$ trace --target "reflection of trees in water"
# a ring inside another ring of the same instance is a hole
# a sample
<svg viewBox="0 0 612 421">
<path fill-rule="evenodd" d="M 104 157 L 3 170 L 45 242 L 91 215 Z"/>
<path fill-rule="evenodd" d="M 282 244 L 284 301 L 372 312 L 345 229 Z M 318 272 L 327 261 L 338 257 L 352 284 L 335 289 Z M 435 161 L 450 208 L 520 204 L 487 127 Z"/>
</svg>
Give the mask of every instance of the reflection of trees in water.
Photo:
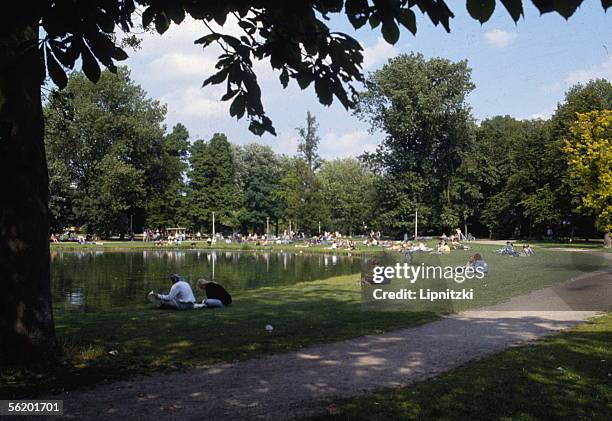
<svg viewBox="0 0 612 421">
<path fill-rule="evenodd" d="M 276 285 L 288 285 L 298 282 L 307 281 L 360 272 L 362 258 L 350 256 L 312 255 L 290 252 L 264 252 L 186 251 L 148 250 L 123 252 L 74 251 L 58 252 L 52 259 L 52 286 L 57 307 L 73 308 L 68 299 L 59 299 L 78 292 L 79 307 L 89 312 L 119 306 L 130 306 L 144 303 L 146 293 L 151 290 L 166 291 L 170 288 L 169 274 L 177 273 L 192 283 L 195 292 L 195 282 L 199 278 L 213 279 L 223 284 L 234 294 L 240 290 Z"/>
</svg>

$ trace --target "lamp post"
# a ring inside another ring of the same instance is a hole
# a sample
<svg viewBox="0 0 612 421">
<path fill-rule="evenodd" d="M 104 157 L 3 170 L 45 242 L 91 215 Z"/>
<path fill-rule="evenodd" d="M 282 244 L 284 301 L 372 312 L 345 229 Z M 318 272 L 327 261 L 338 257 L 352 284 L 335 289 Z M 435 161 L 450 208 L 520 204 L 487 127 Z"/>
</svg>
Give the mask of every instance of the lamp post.
<svg viewBox="0 0 612 421">
<path fill-rule="evenodd" d="M 212 233 L 213 241 L 215 238 L 215 212 L 212 212 Z"/>
<path fill-rule="evenodd" d="M 269 240 L 269 222 L 270 218 L 268 217 L 267 216 L 266 227 L 266 240 Z"/>
<path fill-rule="evenodd" d="M 414 239 L 415 243 L 417 241 L 418 229 L 418 208 L 415 208 L 415 222 L 414 235 Z"/>
</svg>

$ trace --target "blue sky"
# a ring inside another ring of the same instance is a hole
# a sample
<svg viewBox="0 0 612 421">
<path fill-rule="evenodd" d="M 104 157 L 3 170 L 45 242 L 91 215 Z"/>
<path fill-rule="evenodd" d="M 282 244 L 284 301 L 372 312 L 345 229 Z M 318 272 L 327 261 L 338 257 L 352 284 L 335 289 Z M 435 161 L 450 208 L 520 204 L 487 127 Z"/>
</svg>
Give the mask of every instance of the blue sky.
<svg viewBox="0 0 612 421">
<path fill-rule="evenodd" d="M 354 33 L 342 19 L 331 20 L 333 28 L 353 35 L 365 48 L 365 71 L 380 68 L 389 58 L 401 53 L 419 52 L 428 57 L 442 57 L 454 60 L 468 59 L 476 88 L 468 99 L 478 120 L 497 115 L 510 115 L 517 118 L 546 118 L 552 113 L 568 88 L 574 84 L 597 77 L 612 80 L 612 12 L 604 13 L 599 0 L 587 0 L 569 21 L 556 14 L 540 15 L 531 4 L 525 4 L 525 17 L 515 25 L 500 3 L 489 23 L 482 25 L 468 16 L 463 2 L 454 2 L 456 18 L 451 21 L 451 34 L 432 24 L 425 16 L 418 16 L 418 31 L 416 37 L 404 30 L 396 46 L 387 45 L 381 38 L 379 28 L 371 30 L 367 26 Z M 173 26 L 165 35 L 147 34 L 139 51 L 133 53 L 127 63 L 132 71 L 132 78 L 146 90 L 149 96 L 168 105 L 167 126 L 180 122 L 187 126 L 192 139 L 208 139 L 216 132 L 224 132 L 232 142 L 242 144 L 255 141 L 269 145 L 279 153 L 294 154 L 296 146 L 296 127 L 303 125 L 307 109 L 315 114 L 320 125 L 321 144 L 320 153 L 325 158 L 360 155 L 364 150 L 373 150 L 382 137 L 380 133 L 368 134 L 368 126 L 349 113 L 338 102 L 327 108 L 319 104 L 313 89 L 302 91 L 294 84 L 284 91 L 267 63 L 257 63 L 256 68 L 263 91 L 263 101 L 268 115 L 274 122 L 278 135 L 259 138 L 248 132 L 246 119 L 238 121 L 228 115 L 228 104 L 218 100 L 223 93 L 223 85 L 201 89 L 202 81 L 212 72 L 219 51 L 211 48 L 204 51 L 192 41 L 208 32 L 195 21 L 187 21 L 179 27 Z M 224 29 L 229 33 L 237 32 L 237 26 L 229 22 Z"/>
</svg>

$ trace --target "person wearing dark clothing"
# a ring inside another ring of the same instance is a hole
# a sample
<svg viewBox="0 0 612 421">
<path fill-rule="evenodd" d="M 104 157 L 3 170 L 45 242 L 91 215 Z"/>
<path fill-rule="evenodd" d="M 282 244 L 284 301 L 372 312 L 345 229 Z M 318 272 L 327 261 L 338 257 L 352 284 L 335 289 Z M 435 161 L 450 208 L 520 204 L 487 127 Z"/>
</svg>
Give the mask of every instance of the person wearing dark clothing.
<svg viewBox="0 0 612 421">
<path fill-rule="evenodd" d="M 200 289 L 205 292 L 206 298 L 202 302 L 202 307 L 226 307 L 232 303 L 232 298 L 230 294 L 226 291 L 224 287 L 219 284 L 215 282 L 204 279 L 199 279 L 197 284 Z"/>
</svg>

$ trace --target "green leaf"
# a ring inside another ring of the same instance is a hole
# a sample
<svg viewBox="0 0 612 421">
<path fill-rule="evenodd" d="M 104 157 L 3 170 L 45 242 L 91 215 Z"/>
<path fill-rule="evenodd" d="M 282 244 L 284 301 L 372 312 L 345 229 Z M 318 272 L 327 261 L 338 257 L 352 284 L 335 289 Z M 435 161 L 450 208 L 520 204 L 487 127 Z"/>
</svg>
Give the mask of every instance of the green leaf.
<svg viewBox="0 0 612 421">
<path fill-rule="evenodd" d="M 313 78 L 313 76 L 310 72 L 306 71 L 300 71 L 295 77 L 296 81 L 297 80 L 298 84 L 302 90 L 306 89 L 312 82 Z"/>
<path fill-rule="evenodd" d="M 349 20 L 349 21 L 354 28 L 357 29 L 363 26 L 368 20 L 368 15 L 369 5 L 367 0 L 347 0 L 345 4 L 345 11 Z"/>
<path fill-rule="evenodd" d="M 111 57 L 116 60 L 120 61 L 125 60 L 128 58 L 128 54 L 122 49 L 118 47 L 116 47 L 112 50 L 111 55 Z"/>
<path fill-rule="evenodd" d="M 393 20 L 383 21 L 382 32 L 383 38 L 390 44 L 395 44 L 399 40 L 400 32 L 398 27 Z"/>
<path fill-rule="evenodd" d="M 372 13 L 369 18 L 369 23 L 372 29 L 374 29 L 380 25 L 381 21 L 379 16 L 378 13 L 374 12 L 376 13 Z"/>
<path fill-rule="evenodd" d="M 206 47 L 213 42 L 217 40 L 221 37 L 221 34 L 215 33 L 211 33 L 195 40 L 193 44 L 202 44 L 204 48 L 205 47 Z"/>
<path fill-rule="evenodd" d="M 411 9 L 401 9 L 398 17 L 398 21 L 414 35 L 416 35 L 417 30 L 416 21 L 416 17 L 414 13 Z"/>
<path fill-rule="evenodd" d="M 565 18 L 567 19 L 572 16 L 583 0 L 532 0 L 533 4 L 537 7 L 542 14 L 556 11 Z"/>
<path fill-rule="evenodd" d="M 495 0 L 467 0 L 466 6 L 469 13 L 473 18 L 477 20 L 482 24 L 489 20 L 494 11 L 495 7 Z"/>
<path fill-rule="evenodd" d="M 57 86 L 60 90 L 65 88 L 67 84 L 67 77 L 65 72 L 54 56 L 49 48 L 45 48 L 46 54 L 47 71 L 52 80 Z"/>
<path fill-rule="evenodd" d="M 228 89 L 228 90 L 221 98 L 222 101 L 226 101 L 234 97 L 239 91 L 240 90 L 234 90 Z"/>
<path fill-rule="evenodd" d="M 235 98 L 230 106 L 229 113 L 230 111 L 230 116 L 236 116 L 238 120 L 239 119 L 242 118 L 245 112 L 245 104 L 246 100 L 245 95 L 240 95 Z"/>
<path fill-rule="evenodd" d="M 522 0 L 501 0 L 501 2 L 509 13 L 514 21 L 517 22 L 523 14 L 523 9 Z"/>
<path fill-rule="evenodd" d="M 155 15 L 155 12 L 152 6 L 150 6 L 143 12 L 142 17 L 142 23 L 143 27 L 147 28 L 151 23 L 152 22 Z"/>
<path fill-rule="evenodd" d="M 184 20 L 185 16 L 185 10 L 179 2 L 168 2 L 166 13 L 167 15 L 174 23 L 179 24 Z"/>
<path fill-rule="evenodd" d="M 283 69 L 280 74 L 279 79 L 284 89 L 285 88 L 288 86 L 289 79 L 289 75 L 287 69 L 288 68 L 283 68 Z"/>
<path fill-rule="evenodd" d="M 333 96 L 331 90 L 330 82 L 326 79 L 315 79 L 315 91 L 320 103 L 327 106 L 331 104 L 333 100 Z"/>
<path fill-rule="evenodd" d="M 203 83 L 202 87 L 204 87 L 210 84 L 218 84 L 224 81 L 226 78 L 230 70 L 230 67 L 225 67 L 215 74 L 206 79 Z"/>
<path fill-rule="evenodd" d="M 101 71 L 98 63 L 96 59 L 90 50 L 85 43 L 81 41 L 81 47 L 82 67 L 83 71 L 88 79 L 95 83 L 99 80 Z"/>
<path fill-rule="evenodd" d="M 168 18 L 164 12 L 160 13 L 158 13 L 155 17 L 155 25 L 156 29 L 159 34 L 162 34 L 169 28 L 170 22 Z"/>
<path fill-rule="evenodd" d="M 249 130 L 253 133 L 259 136 L 261 136 L 265 131 L 263 125 L 259 122 L 255 120 L 252 120 L 249 125 Z"/>
</svg>

